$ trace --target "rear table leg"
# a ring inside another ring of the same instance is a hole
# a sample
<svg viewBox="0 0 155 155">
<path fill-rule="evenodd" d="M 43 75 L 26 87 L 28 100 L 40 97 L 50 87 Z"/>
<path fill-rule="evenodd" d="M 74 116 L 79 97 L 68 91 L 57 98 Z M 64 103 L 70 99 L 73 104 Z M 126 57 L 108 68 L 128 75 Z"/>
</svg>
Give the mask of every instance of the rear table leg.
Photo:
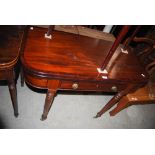
<svg viewBox="0 0 155 155">
<path fill-rule="evenodd" d="M 14 116 L 17 117 L 18 117 L 18 106 L 17 95 L 17 91 L 15 83 L 15 75 L 13 70 L 12 70 L 8 72 L 9 77 L 8 80 L 8 85 L 10 93 L 11 98 L 14 111 Z"/>
<path fill-rule="evenodd" d="M 21 67 L 20 75 L 21 79 L 21 85 L 23 88 L 24 84 L 24 76 L 23 67 Z"/>
</svg>

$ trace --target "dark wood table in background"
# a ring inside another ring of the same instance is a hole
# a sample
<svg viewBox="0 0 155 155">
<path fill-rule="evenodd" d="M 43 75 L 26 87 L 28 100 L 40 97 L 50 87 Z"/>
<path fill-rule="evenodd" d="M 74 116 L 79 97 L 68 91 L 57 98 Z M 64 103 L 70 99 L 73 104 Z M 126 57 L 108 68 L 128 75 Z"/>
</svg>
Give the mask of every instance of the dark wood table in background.
<svg viewBox="0 0 155 155">
<path fill-rule="evenodd" d="M 21 27 L 19 26 L 0 26 L 0 80 L 7 80 L 8 85 L 11 97 L 12 103 L 14 110 L 14 114 L 17 118 L 18 114 L 17 95 L 17 93 L 15 81 L 15 67 L 18 61 L 21 44 L 22 38 L 23 32 L 22 34 Z"/>
<path fill-rule="evenodd" d="M 42 116 L 42 120 L 46 119 L 48 113 L 53 101 L 55 95 L 58 90 L 62 90 L 67 91 L 67 90 L 76 91 L 89 91 L 112 92 L 116 92 L 116 94 L 101 110 L 96 117 L 100 116 L 109 109 L 125 95 L 135 90 L 139 87 L 143 86 L 147 81 L 147 75 L 143 68 L 142 68 L 134 54 L 132 49 L 128 47 L 128 53 L 124 53 L 121 49 L 121 45 L 117 48 L 116 53 L 119 53 L 117 57 L 113 59 L 107 77 L 103 74 L 98 72 L 97 68 L 101 66 L 107 54 L 113 43 L 114 42 L 109 41 L 91 38 L 84 36 L 62 32 L 54 31 L 52 35 L 52 39 L 48 39 L 44 38 L 44 35 L 47 31 L 47 29 L 34 27 L 33 29 L 29 29 L 27 36 L 27 39 L 25 44 L 25 48 L 21 56 L 21 59 L 24 71 L 25 81 L 34 87 L 43 89 L 47 89 L 47 93 L 45 101 L 44 110 Z"/>
</svg>

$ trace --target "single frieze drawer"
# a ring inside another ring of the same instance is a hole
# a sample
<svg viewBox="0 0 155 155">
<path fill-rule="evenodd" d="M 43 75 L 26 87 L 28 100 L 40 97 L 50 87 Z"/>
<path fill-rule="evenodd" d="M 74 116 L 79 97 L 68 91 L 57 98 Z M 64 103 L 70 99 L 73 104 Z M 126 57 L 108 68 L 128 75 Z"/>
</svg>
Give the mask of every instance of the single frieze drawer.
<svg viewBox="0 0 155 155">
<path fill-rule="evenodd" d="M 78 90 L 89 91 L 102 91 L 100 90 L 110 92 L 116 92 L 124 89 L 125 87 L 125 85 L 121 84 L 116 84 L 118 85 L 114 84 L 100 83 L 82 82 L 78 82 L 66 81 L 61 81 L 60 89 Z"/>
</svg>

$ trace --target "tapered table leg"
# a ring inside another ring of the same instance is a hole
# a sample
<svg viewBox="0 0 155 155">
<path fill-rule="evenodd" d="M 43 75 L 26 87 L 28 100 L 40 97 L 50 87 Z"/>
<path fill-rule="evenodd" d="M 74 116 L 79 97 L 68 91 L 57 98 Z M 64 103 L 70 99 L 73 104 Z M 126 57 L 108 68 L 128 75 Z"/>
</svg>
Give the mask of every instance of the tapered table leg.
<svg viewBox="0 0 155 155">
<path fill-rule="evenodd" d="M 8 85 L 10 93 L 11 98 L 14 111 L 14 116 L 17 117 L 18 117 L 19 113 L 18 115 L 18 106 L 17 95 L 17 91 L 14 78 L 14 71 L 11 71 L 10 74 L 10 76 L 8 80 Z"/>
<path fill-rule="evenodd" d="M 54 98 L 54 97 L 56 93 L 56 91 L 50 90 L 48 89 L 46 96 L 44 108 L 43 113 L 41 119 L 42 121 L 46 119 L 47 119 L 48 111 L 49 113 L 50 108 L 52 105 Z"/>
<path fill-rule="evenodd" d="M 22 66 L 20 69 L 21 69 L 20 71 L 21 83 L 22 88 L 24 85 L 24 74 Z"/>
</svg>

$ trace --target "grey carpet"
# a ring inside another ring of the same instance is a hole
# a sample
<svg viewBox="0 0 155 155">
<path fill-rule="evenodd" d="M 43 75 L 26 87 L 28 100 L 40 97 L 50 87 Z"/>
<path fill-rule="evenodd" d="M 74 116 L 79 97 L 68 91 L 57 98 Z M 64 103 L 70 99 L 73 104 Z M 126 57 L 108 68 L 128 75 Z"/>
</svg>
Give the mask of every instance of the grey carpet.
<svg viewBox="0 0 155 155">
<path fill-rule="evenodd" d="M 24 129 L 22 128 L 35 129 L 39 128 L 42 129 L 46 128 L 53 129 L 86 129 L 114 129 L 121 128 L 125 129 L 132 128 L 155 128 L 155 104 L 149 105 L 140 105 L 132 106 L 124 110 L 111 118 L 108 112 L 104 114 L 101 118 L 95 119 L 93 118 L 100 109 L 102 107 L 103 107 L 112 96 L 108 95 L 94 94 L 64 94 L 60 93 L 56 96 L 52 107 L 48 115 L 48 119 L 44 121 L 39 121 L 42 113 L 44 103 L 45 95 L 44 93 L 40 93 L 33 91 L 26 85 L 22 88 L 20 85 L 19 79 L 17 85 L 19 108 L 19 117 L 16 119 L 13 115 L 13 111 L 9 94 L 8 86 L 0 86 L 0 120 L 1 128 L 17 128 Z"/>
</svg>

